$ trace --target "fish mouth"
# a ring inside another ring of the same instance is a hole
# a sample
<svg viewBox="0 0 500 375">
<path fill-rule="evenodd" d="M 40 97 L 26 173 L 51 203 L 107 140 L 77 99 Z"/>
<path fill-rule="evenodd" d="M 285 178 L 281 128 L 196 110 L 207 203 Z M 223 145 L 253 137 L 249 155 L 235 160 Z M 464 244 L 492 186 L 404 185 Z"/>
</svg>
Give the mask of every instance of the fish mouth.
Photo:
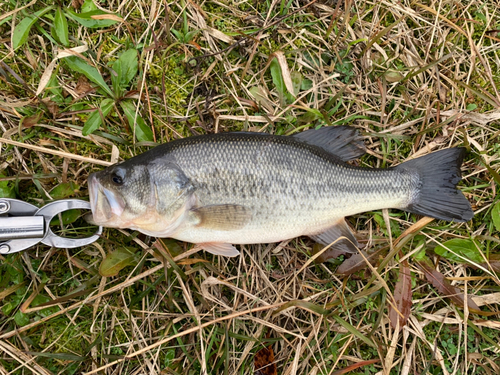
<svg viewBox="0 0 500 375">
<path fill-rule="evenodd" d="M 92 214 L 96 212 L 98 193 L 98 188 L 99 184 L 96 177 L 95 178 L 95 174 L 91 174 L 89 177 L 89 195 Z"/>
<path fill-rule="evenodd" d="M 92 216 L 91 221 L 97 225 L 105 225 L 116 226 L 124 210 L 125 206 L 124 200 L 111 190 L 106 188 L 100 183 L 94 173 L 89 176 L 89 193 Z"/>
</svg>

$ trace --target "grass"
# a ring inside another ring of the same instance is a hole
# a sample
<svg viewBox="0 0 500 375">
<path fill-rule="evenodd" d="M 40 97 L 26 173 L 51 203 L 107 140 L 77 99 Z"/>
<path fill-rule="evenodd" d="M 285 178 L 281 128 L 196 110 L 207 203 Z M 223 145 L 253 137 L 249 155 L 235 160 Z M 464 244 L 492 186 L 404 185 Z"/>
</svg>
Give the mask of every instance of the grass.
<svg viewBox="0 0 500 375">
<path fill-rule="evenodd" d="M 227 259 L 189 250 L 192 245 L 170 240 L 161 243 L 135 232 L 107 229 L 99 242 L 76 250 L 55 250 L 42 246 L 0 258 L 0 374 L 258 374 L 253 362 L 259 350 L 271 346 L 279 374 L 340 374 L 342 369 L 358 374 L 500 374 L 499 269 L 500 229 L 499 173 L 499 8 L 494 1 L 310 1 L 256 1 L 102 2 L 6 1 L 0 7 L 0 197 L 15 197 L 40 206 L 52 199 L 87 196 L 86 176 L 111 163 L 141 153 L 156 144 L 197 134 L 242 130 L 289 134 L 311 127 L 348 124 L 362 132 L 369 152 L 357 162 L 365 167 L 388 167 L 437 149 L 464 145 L 470 150 L 464 163 L 461 187 L 477 214 L 467 223 L 432 222 L 398 211 L 364 213 L 348 219 L 369 251 L 378 251 L 369 267 L 364 261 L 354 272 L 339 273 L 343 258 L 316 265 L 310 258 L 314 243 L 303 237 L 278 244 L 241 246 L 241 257 Z M 72 235 L 74 227 L 84 234 L 93 230 L 71 214 L 53 228 Z M 106 278 L 99 273 L 100 264 L 111 252 L 123 262 Z M 392 325 L 403 320 L 391 316 L 390 305 L 406 312 L 406 325 L 400 330 Z M 406 272 L 410 298 L 397 290 L 398 281 Z M 471 299 L 481 311 L 450 298 L 449 293 Z M 428 280 L 425 270 L 436 271 L 437 285 Z M 57 54 L 70 48 L 69 59 Z"/>
</svg>

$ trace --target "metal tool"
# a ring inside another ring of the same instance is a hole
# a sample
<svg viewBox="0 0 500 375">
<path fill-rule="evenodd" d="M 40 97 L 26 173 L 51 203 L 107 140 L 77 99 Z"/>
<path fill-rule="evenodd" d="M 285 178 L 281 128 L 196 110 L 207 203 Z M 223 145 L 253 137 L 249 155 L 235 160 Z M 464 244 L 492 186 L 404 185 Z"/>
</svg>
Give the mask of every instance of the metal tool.
<svg viewBox="0 0 500 375">
<path fill-rule="evenodd" d="M 73 209 L 90 209 L 90 203 L 86 201 L 75 199 L 67 199 L 51 202 L 41 208 L 39 208 L 29 203 L 15 199 L 4 198 L 0 198 L 0 254 L 9 254 L 21 251 L 40 243 L 50 246 L 60 248 L 74 248 L 87 245 L 97 240 L 102 232 L 102 227 L 99 227 L 96 233 L 90 237 L 82 238 L 66 238 L 55 235 L 50 228 L 50 221 L 57 215 L 63 212 Z"/>
</svg>

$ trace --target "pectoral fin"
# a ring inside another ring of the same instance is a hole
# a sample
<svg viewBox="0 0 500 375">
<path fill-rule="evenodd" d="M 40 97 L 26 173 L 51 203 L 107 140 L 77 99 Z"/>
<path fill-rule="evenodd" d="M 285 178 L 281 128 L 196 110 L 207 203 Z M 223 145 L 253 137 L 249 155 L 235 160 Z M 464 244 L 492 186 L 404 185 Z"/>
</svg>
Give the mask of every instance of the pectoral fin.
<svg viewBox="0 0 500 375">
<path fill-rule="evenodd" d="M 233 245 L 226 243 L 202 243 L 197 245 L 207 251 L 215 255 L 220 255 L 228 257 L 234 257 L 239 255 L 240 253 Z"/>
<path fill-rule="evenodd" d="M 321 233 L 314 235 L 308 236 L 317 242 L 326 246 L 337 240 L 340 237 L 346 237 L 338 241 L 333 244 L 328 251 L 333 250 L 339 255 L 344 254 L 358 253 L 358 243 L 351 230 L 346 223 L 344 218 L 342 218 L 333 226 L 329 228 L 325 231 Z"/>
<path fill-rule="evenodd" d="M 251 219 L 251 211 L 246 207 L 241 205 L 224 204 L 220 205 L 213 205 L 205 206 L 193 209 L 191 211 L 196 217 L 198 222 L 197 226 L 209 229 L 224 231 L 229 231 L 243 228 Z"/>
</svg>

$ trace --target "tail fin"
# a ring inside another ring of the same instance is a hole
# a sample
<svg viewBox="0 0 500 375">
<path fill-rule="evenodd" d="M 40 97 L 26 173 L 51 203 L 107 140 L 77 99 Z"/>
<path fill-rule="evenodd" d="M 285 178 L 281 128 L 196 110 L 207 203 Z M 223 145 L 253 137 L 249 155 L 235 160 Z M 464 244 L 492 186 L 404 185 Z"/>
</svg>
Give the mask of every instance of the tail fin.
<svg viewBox="0 0 500 375">
<path fill-rule="evenodd" d="M 470 220 L 474 215 L 469 202 L 462 193 L 456 187 L 457 183 L 461 180 L 461 173 L 460 169 L 465 153 L 465 148 L 452 148 L 438 151 L 413 160 L 407 161 L 396 167 L 396 169 L 400 169 L 417 172 L 420 178 L 420 185 L 411 204 L 408 205 L 404 210 L 410 212 L 435 218 L 449 221 L 464 222 Z"/>
</svg>

